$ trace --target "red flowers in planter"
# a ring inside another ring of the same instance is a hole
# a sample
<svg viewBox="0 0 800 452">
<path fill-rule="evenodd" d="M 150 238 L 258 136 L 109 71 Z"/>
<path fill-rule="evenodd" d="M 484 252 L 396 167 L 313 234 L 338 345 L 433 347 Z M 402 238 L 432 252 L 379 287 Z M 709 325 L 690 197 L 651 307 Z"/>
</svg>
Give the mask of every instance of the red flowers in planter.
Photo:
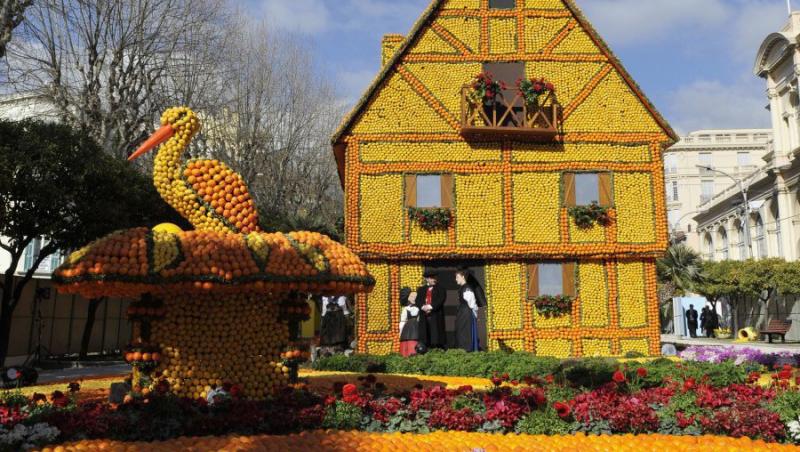
<svg viewBox="0 0 800 452">
<path fill-rule="evenodd" d="M 359 400 L 359 396 L 357 387 L 353 384 L 345 384 L 342 389 L 343 396 L 342 400 L 347 403 L 356 404 Z"/>
<path fill-rule="evenodd" d="M 625 383 L 627 379 L 625 375 L 622 371 L 618 370 L 616 371 L 615 371 L 612 377 L 612 379 L 615 383 L 620 384 L 621 384 Z"/>
</svg>

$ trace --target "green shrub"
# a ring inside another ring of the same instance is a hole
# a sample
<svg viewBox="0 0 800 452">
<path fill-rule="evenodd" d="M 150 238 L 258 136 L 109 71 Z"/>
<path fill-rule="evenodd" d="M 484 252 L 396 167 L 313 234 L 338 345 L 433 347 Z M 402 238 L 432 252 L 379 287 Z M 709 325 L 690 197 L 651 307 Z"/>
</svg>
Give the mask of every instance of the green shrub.
<svg viewBox="0 0 800 452">
<path fill-rule="evenodd" d="M 593 389 L 611 382 L 614 372 L 619 369 L 619 364 L 615 359 L 593 358 L 586 359 L 573 359 L 562 362 L 558 370 L 559 379 L 563 382 L 575 387 Z"/>
<path fill-rule="evenodd" d="M 323 428 L 342 430 L 354 430 L 360 427 L 363 415 L 361 408 L 357 406 L 341 401 L 337 401 L 334 405 L 330 406 L 326 409 L 326 414 L 323 420 Z"/>
<path fill-rule="evenodd" d="M 786 423 L 797 420 L 800 415 L 800 392 L 796 391 L 783 391 L 776 396 L 772 401 L 766 404 L 766 408 L 778 414 L 783 422 Z"/>
<path fill-rule="evenodd" d="M 383 373 L 478 377 L 489 378 L 495 373 L 507 373 L 511 379 L 521 379 L 526 376 L 536 375 L 541 376 L 553 374 L 557 369 L 560 362 L 557 358 L 538 357 L 526 352 L 507 353 L 497 352 L 468 353 L 462 350 L 432 350 L 426 354 L 406 357 L 396 354 L 383 356 L 363 355 L 355 355 L 348 357 L 340 355 L 318 359 L 312 366 L 317 370 L 342 371 L 365 373 Z"/>
<path fill-rule="evenodd" d="M 554 409 L 548 407 L 546 410 L 534 410 L 524 417 L 520 419 L 515 427 L 515 431 L 520 434 L 539 435 L 561 435 L 570 433 L 570 424 L 559 417 Z"/>
<path fill-rule="evenodd" d="M 567 401 L 572 399 L 579 394 L 580 391 L 574 388 L 564 386 L 556 385 L 545 385 L 545 394 L 547 399 L 550 403 Z"/>
</svg>

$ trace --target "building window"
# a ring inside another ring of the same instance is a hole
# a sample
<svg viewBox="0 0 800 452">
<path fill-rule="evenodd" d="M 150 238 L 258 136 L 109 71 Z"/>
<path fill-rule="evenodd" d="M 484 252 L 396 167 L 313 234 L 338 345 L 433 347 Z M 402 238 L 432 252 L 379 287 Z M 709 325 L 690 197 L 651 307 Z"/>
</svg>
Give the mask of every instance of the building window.
<svg viewBox="0 0 800 452">
<path fill-rule="evenodd" d="M 676 210 L 674 209 L 668 211 L 668 220 L 670 229 L 674 229 L 677 230 L 679 229 L 679 225 L 678 223 L 680 219 L 680 210 Z"/>
<path fill-rule="evenodd" d="M 678 186 L 678 182 L 676 181 L 672 181 L 671 183 L 672 197 L 672 201 L 676 201 L 675 202 L 679 201 Z"/>
<path fill-rule="evenodd" d="M 703 180 L 701 183 L 701 202 L 705 202 L 710 200 L 714 195 L 714 180 Z"/>
<path fill-rule="evenodd" d="M 724 228 L 720 228 L 718 232 L 720 240 L 721 248 L 721 256 L 723 260 L 728 260 L 730 256 L 729 255 L 729 242 L 727 233 Z"/>
<path fill-rule="evenodd" d="M 773 200 L 775 222 L 776 238 L 777 243 L 775 248 L 778 252 L 778 257 L 783 257 L 782 240 L 781 222 L 780 211 L 777 198 Z"/>
<path fill-rule="evenodd" d="M 453 208 L 453 179 L 452 174 L 438 174 L 434 175 L 405 175 L 405 199 L 406 207 L 433 208 Z"/>
<path fill-rule="evenodd" d="M 589 205 L 596 203 L 608 207 L 612 206 L 613 201 L 611 173 L 605 172 L 600 173 L 564 173 L 562 180 L 562 189 L 564 205 L 568 207 Z"/>
<path fill-rule="evenodd" d="M 668 174 L 673 174 L 677 173 L 677 154 L 669 154 L 665 156 L 664 166 L 665 164 L 665 172 Z"/>
<path fill-rule="evenodd" d="M 575 285 L 575 263 L 572 262 L 568 263 L 537 263 L 528 265 L 528 298 L 531 299 L 541 296 L 553 296 L 560 295 L 575 296 L 576 292 Z"/>
<path fill-rule="evenodd" d="M 738 152 L 737 155 L 737 165 L 741 168 L 751 166 L 751 156 L 749 152 Z"/>
<path fill-rule="evenodd" d="M 31 241 L 27 247 L 26 247 L 24 255 L 24 266 L 22 270 L 23 272 L 27 272 L 33 265 L 38 258 L 42 247 L 42 240 L 38 238 Z"/>
<path fill-rule="evenodd" d="M 502 93 L 509 103 L 513 100 L 516 93 L 516 85 L 517 81 L 526 77 L 525 70 L 525 62 L 496 62 L 494 63 L 484 63 L 482 67 L 484 72 L 492 73 L 494 80 L 505 82 L 507 89 Z"/>
<path fill-rule="evenodd" d="M 705 152 L 699 154 L 699 166 L 705 167 L 700 170 L 702 174 L 707 174 L 711 172 L 708 168 L 713 168 L 713 159 L 712 153 Z"/>
<path fill-rule="evenodd" d="M 514 9 L 516 6 L 516 0 L 489 0 L 489 9 Z"/>
<path fill-rule="evenodd" d="M 755 217 L 755 236 L 754 240 L 756 243 L 757 251 L 759 258 L 767 258 L 767 250 L 766 237 L 764 225 L 763 221 L 760 214 Z"/>
</svg>

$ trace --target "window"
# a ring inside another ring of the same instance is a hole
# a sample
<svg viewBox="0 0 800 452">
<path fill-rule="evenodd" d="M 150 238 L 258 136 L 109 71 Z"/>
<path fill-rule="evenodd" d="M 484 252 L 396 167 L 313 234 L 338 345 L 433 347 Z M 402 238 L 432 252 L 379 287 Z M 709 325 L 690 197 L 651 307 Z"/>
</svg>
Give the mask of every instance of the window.
<svg viewBox="0 0 800 452">
<path fill-rule="evenodd" d="M 453 208 L 453 178 L 451 174 L 432 175 L 418 175 L 414 174 L 405 176 L 405 198 L 406 207 L 433 208 Z"/>
<path fill-rule="evenodd" d="M 24 266 L 23 271 L 28 271 L 32 267 L 34 263 L 38 258 L 42 245 L 41 239 L 35 239 L 26 247 L 24 255 Z"/>
<path fill-rule="evenodd" d="M 701 202 L 705 202 L 711 199 L 714 195 L 714 180 L 703 180 L 701 183 Z"/>
<path fill-rule="evenodd" d="M 703 167 L 713 168 L 713 164 L 712 153 L 706 153 L 699 153 L 699 165 Z M 704 168 L 700 170 L 702 174 L 707 174 L 711 172 L 709 169 Z"/>
<path fill-rule="evenodd" d="M 714 248 L 713 239 L 710 233 L 706 233 L 703 240 L 704 256 L 704 260 L 714 261 Z"/>
<path fill-rule="evenodd" d="M 613 201 L 611 173 L 606 172 L 600 173 L 564 173 L 562 178 L 563 196 L 564 205 L 568 207 L 589 205 L 596 202 L 603 206 L 609 207 L 613 205 Z"/>
<path fill-rule="evenodd" d="M 751 166 L 751 156 L 749 152 L 738 152 L 737 155 L 737 163 L 740 168 L 743 167 Z"/>
<path fill-rule="evenodd" d="M 525 72 L 525 62 L 503 62 L 501 63 L 483 63 L 483 71 L 492 74 L 494 80 L 505 82 L 507 89 L 502 92 L 508 102 L 512 101 L 516 94 L 516 81 L 526 77 Z"/>
<path fill-rule="evenodd" d="M 424 176 L 417 176 L 416 207 L 441 207 L 441 177 L 438 175 L 428 175 Z"/>
<path fill-rule="evenodd" d="M 677 173 L 677 154 L 669 154 L 665 156 L 665 172 L 668 174 L 672 174 Z"/>
<path fill-rule="evenodd" d="M 575 296 L 576 292 L 575 285 L 575 263 L 540 263 L 528 265 L 528 298 L 531 299 L 541 296 L 551 296 L 558 295 Z"/>
<path fill-rule="evenodd" d="M 672 181 L 671 184 L 671 194 L 672 196 L 671 201 L 679 201 L 678 186 L 678 182 L 676 181 Z"/>
<path fill-rule="evenodd" d="M 489 9 L 514 9 L 516 6 L 516 0 L 489 0 Z"/>
</svg>

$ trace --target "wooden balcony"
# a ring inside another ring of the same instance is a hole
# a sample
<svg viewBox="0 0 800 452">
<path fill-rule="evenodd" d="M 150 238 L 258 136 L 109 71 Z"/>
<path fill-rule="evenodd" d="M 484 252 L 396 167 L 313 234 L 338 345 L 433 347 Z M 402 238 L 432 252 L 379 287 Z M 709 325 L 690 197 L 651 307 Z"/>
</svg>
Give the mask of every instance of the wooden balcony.
<svg viewBox="0 0 800 452">
<path fill-rule="evenodd" d="M 461 135 L 469 140 L 499 140 L 508 139 L 528 141 L 552 141 L 562 130 L 562 110 L 554 93 L 549 92 L 540 96 L 537 105 L 529 105 L 518 92 L 510 102 L 501 92 L 493 101 L 487 101 L 482 104 L 476 105 L 469 99 L 473 89 L 470 85 L 466 85 L 462 87 L 461 104 Z"/>
</svg>

